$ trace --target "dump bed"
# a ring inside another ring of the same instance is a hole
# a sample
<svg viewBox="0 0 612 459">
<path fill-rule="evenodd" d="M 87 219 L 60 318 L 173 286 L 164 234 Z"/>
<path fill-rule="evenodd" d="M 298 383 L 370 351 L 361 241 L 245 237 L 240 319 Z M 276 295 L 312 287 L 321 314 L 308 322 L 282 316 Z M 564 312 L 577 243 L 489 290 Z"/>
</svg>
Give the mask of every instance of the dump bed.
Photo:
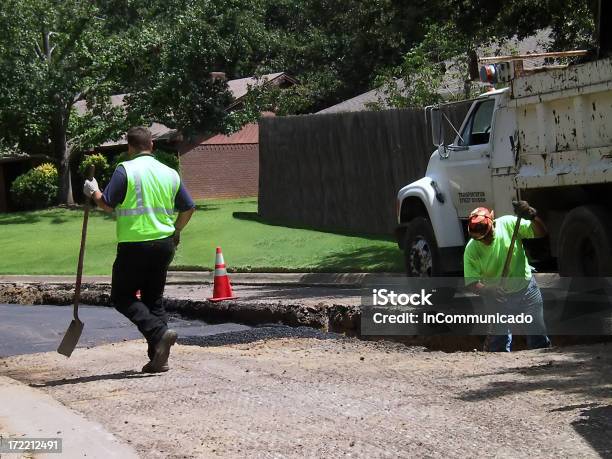
<svg viewBox="0 0 612 459">
<path fill-rule="evenodd" d="M 612 59 L 607 59 L 559 69 L 554 69 L 515 78 L 511 83 L 510 107 L 516 108 L 516 136 L 519 158 L 519 170 L 516 178 L 519 188 L 534 188 L 612 182 Z"/>
</svg>

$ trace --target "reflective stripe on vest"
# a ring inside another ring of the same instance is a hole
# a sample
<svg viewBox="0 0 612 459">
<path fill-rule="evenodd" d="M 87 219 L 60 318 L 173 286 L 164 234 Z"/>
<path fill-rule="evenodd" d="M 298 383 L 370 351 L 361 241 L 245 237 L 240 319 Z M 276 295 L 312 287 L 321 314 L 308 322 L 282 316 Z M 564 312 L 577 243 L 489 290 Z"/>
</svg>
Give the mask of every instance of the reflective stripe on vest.
<svg viewBox="0 0 612 459">
<path fill-rule="evenodd" d="M 116 209 L 116 216 L 132 216 L 148 214 L 163 213 L 170 215 L 174 215 L 174 208 L 165 208 L 145 207 L 144 204 L 142 189 L 142 179 L 139 171 L 133 171 L 134 185 L 135 194 L 136 194 L 137 207 L 133 209 Z M 178 177 L 174 175 L 173 180 L 174 192 L 173 190 L 174 197 L 178 191 L 179 184 Z"/>
<path fill-rule="evenodd" d="M 126 172 L 127 180 L 127 187 L 125 199 L 115 210 L 117 218 L 117 236 L 118 242 L 141 242 L 160 239 L 170 236 L 174 233 L 174 201 L 180 185 L 180 179 L 177 172 L 154 159 L 152 155 L 139 155 L 131 160 L 121 163 Z"/>
</svg>

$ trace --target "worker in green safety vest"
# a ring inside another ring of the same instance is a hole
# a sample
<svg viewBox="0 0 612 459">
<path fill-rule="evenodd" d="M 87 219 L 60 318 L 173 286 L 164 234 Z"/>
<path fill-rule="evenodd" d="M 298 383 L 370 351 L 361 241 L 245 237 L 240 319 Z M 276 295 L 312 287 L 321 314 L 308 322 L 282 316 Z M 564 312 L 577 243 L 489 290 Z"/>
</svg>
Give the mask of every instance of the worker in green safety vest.
<svg viewBox="0 0 612 459">
<path fill-rule="evenodd" d="M 163 295 L 168 267 L 173 258 L 182 231 L 189 221 L 195 209 L 195 205 L 176 171 L 156 160 L 152 154 L 153 146 L 151 132 L 145 127 L 134 127 L 127 132 L 128 150 L 128 159 L 117 166 L 106 188 L 101 192 L 95 178 L 86 181 L 83 190 L 85 195 L 92 198 L 99 207 L 108 212 L 115 212 L 116 218 L 117 253 L 112 272 L 111 300 L 115 308 L 134 323 L 147 340 L 149 362 L 142 367 L 142 372 L 158 372 L 169 371 L 168 360 L 171 346 L 176 342 L 177 332 L 168 328 L 163 301 Z"/>
</svg>

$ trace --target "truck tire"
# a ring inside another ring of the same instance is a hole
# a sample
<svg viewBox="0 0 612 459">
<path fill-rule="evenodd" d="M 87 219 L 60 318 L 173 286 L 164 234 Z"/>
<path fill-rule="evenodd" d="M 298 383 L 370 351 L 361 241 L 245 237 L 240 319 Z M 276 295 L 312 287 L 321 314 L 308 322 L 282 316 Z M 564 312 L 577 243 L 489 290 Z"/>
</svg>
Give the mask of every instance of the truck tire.
<svg viewBox="0 0 612 459">
<path fill-rule="evenodd" d="M 407 224 L 405 236 L 404 251 L 406 272 L 409 277 L 430 277 L 440 275 L 439 268 L 439 250 L 431 223 L 426 217 L 416 217 Z"/>
<path fill-rule="evenodd" d="M 558 265 L 560 275 L 566 277 L 607 277 L 612 276 L 612 216 L 604 207 L 595 205 L 587 205 L 574 208 L 565 216 L 560 230 L 558 244 Z"/>
</svg>

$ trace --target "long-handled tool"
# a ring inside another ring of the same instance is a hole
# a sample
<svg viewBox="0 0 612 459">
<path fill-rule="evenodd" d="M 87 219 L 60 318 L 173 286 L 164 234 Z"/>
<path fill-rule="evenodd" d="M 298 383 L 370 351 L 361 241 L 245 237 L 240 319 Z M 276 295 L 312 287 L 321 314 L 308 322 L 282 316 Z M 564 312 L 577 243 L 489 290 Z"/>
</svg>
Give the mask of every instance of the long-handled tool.
<svg viewBox="0 0 612 459">
<path fill-rule="evenodd" d="M 505 284 L 505 280 L 507 277 L 509 270 L 511 261 L 513 256 L 513 252 L 516 240 L 520 229 L 521 218 L 522 217 L 518 216 L 515 224 L 510 244 L 506 258 L 501 277 L 502 277 L 501 284 L 502 289 Z"/>
<path fill-rule="evenodd" d="M 85 206 L 79 255 L 77 269 L 73 307 L 73 318 L 57 350 L 57 352 L 69 358 L 77 345 L 83 330 L 84 324 L 80 319 L 78 313 L 78 307 L 80 299 L 82 275 L 86 241 L 87 229 L 90 207 L 90 201 L 88 198 Z M 88 170 L 88 178 L 91 180 L 94 174 L 94 166 L 90 166 Z"/>
<path fill-rule="evenodd" d="M 509 271 L 510 265 L 513 255 L 514 248 L 516 241 L 520 229 L 521 217 L 517 215 L 517 219 L 514 228 L 510 244 L 502 272 L 500 284 L 498 288 L 503 291 Z M 491 335 L 487 335 L 484 342 L 484 350 L 486 351 L 490 345 Z"/>
</svg>

